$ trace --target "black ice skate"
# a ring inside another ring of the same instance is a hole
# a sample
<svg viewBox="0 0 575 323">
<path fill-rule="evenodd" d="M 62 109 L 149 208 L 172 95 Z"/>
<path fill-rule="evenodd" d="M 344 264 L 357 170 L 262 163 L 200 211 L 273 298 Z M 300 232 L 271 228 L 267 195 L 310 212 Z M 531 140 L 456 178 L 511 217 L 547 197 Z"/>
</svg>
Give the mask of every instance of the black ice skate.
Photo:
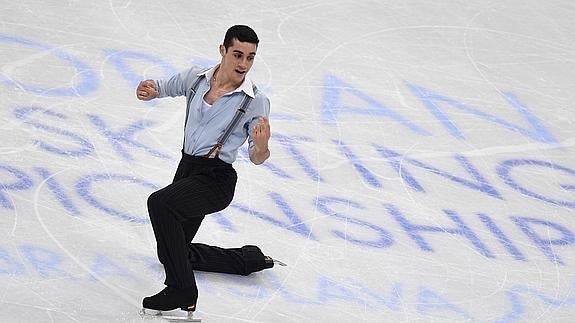
<svg viewBox="0 0 575 323">
<path fill-rule="evenodd" d="M 155 295 L 143 298 L 143 308 L 140 313 L 143 315 L 154 316 L 158 316 L 171 322 L 179 321 L 180 322 L 201 322 L 201 319 L 193 319 L 193 313 L 196 308 L 196 303 L 198 295 L 197 287 L 182 289 L 177 289 L 169 286 Z M 179 309 L 185 312 L 183 316 L 181 311 L 173 312 Z"/>
<path fill-rule="evenodd" d="M 286 264 L 280 261 L 276 260 L 269 256 L 264 255 L 259 247 L 252 245 L 246 245 L 241 248 L 241 258 L 243 258 L 244 266 L 243 270 L 239 271 L 238 270 L 238 274 L 244 275 L 248 275 L 252 273 L 267 269 L 273 268 L 275 264 L 282 266 L 286 266 Z"/>
</svg>

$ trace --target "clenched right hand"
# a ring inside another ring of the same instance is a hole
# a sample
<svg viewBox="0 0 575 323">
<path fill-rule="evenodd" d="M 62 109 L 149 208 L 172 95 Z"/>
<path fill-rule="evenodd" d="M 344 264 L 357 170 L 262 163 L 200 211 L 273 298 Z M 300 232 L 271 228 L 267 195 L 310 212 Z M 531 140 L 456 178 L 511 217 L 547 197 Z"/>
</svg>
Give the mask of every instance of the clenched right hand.
<svg viewBox="0 0 575 323">
<path fill-rule="evenodd" d="M 155 81 L 151 80 L 145 80 L 140 82 L 136 90 L 136 94 L 137 98 L 144 101 L 148 101 L 153 99 L 157 97 L 159 94 Z"/>
</svg>

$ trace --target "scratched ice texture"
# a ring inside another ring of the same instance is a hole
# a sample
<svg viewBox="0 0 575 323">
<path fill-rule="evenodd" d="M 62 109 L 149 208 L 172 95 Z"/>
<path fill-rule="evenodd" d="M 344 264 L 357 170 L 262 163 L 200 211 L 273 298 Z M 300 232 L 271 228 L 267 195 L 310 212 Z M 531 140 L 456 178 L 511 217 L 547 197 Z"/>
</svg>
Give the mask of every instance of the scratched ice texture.
<svg viewBox="0 0 575 323">
<path fill-rule="evenodd" d="M 179 157 L 185 108 L 183 98 L 171 98 L 144 103 L 135 99 L 135 86 L 140 79 L 166 77 L 193 65 L 208 66 L 219 61 L 218 47 L 227 28 L 237 23 L 253 26 L 261 40 L 251 77 L 271 99 L 272 158 L 259 168 L 249 163 L 244 149 L 234 165 L 240 177 L 234 201 L 226 210 L 207 217 L 195 241 L 227 247 L 255 244 L 289 265 L 244 277 L 196 272 L 200 293 L 197 315 L 205 322 L 572 322 L 575 315 L 575 5 L 569 0 L 543 1 L 325 1 L 39 1 L 2 1 L 0 32 L 0 290 L 1 322 L 143 322 L 138 313 L 142 298 L 162 289 L 163 275 L 146 209 L 147 195 L 170 182 Z"/>
</svg>

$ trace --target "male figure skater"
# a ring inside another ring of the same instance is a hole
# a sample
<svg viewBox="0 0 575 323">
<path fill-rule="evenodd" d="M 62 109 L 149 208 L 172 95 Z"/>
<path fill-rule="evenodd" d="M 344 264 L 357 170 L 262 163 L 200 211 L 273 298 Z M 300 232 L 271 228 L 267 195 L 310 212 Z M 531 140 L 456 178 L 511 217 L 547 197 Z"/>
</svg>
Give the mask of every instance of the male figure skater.
<svg viewBox="0 0 575 323">
<path fill-rule="evenodd" d="M 144 310 L 167 311 L 180 308 L 191 313 L 196 309 L 198 293 L 193 270 L 245 275 L 274 266 L 274 259 L 265 256 L 257 246 L 227 249 L 191 242 L 196 234 L 205 215 L 223 210 L 232 202 L 237 176 L 232 164 L 235 160 L 240 146 L 248 139 L 249 159 L 256 165 L 263 163 L 270 155 L 268 144 L 270 133 L 269 117 L 270 105 L 268 98 L 256 88 L 246 75 L 254 63 L 259 41 L 255 32 L 249 26 L 237 25 L 229 28 L 219 49 L 221 60 L 219 64 L 207 70 L 193 67 L 166 80 L 143 80 L 136 89 L 137 98 L 144 101 L 169 96 L 187 96 L 187 111 L 182 156 L 172 184 L 152 194 L 148 199 L 148 210 L 156 240 L 158 257 L 164 268 L 166 276 L 166 288 L 157 294 L 143 299 Z M 237 119 L 235 128 L 231 125 L 233 119 Z"/>
</svg>

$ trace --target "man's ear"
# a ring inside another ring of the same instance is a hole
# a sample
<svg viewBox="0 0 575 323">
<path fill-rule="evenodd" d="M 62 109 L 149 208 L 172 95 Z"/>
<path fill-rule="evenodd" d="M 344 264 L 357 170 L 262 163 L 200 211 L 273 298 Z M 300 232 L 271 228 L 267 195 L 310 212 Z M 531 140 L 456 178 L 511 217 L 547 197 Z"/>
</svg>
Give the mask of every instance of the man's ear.
<svg viewBox="0 0 575 323">
<path fill-rule="evenodd" d="M 225 56 L 226 52 L 226 49 L 224 45 L 220 45 L 219 48 L 219 49 L 221 56 Z"/>
</svg>

